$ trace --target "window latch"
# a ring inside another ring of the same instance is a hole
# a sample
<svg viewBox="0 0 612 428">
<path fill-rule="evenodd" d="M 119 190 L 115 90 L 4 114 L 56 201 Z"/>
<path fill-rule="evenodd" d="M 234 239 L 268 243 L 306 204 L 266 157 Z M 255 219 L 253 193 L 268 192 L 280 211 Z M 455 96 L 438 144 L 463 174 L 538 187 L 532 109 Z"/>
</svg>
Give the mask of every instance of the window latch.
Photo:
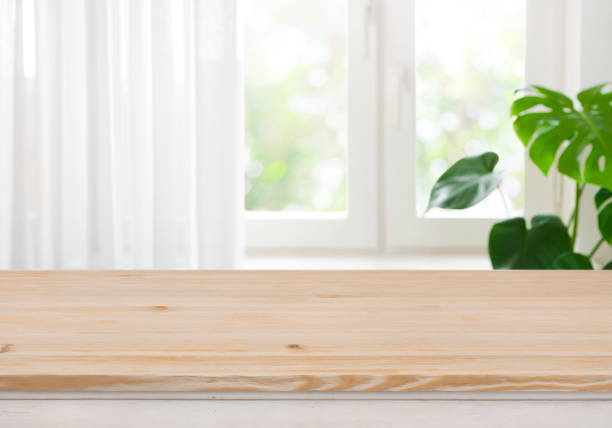
<svg viewBox="0 0 612 428">
<path fill-rule="evenodd" d="M 395 128 L 401 128 L 403 124 L 403 119 L 405 115 L 405 110 L 407 106 L 405 106 L 406 95 L 410 89 L 410 73 L 408 67 L 403 66 L 399 66 L 391 69 L 391 75 L 393 82 L 393 88 L 395 100 L 395 112 L 393 120 Z"/>
</svg>

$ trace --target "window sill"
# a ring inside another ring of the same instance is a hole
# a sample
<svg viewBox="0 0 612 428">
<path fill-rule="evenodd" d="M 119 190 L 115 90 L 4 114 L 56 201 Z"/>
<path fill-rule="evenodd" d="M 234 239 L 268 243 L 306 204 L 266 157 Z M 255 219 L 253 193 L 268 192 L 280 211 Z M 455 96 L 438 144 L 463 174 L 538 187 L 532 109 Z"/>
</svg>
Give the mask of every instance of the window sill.
<svg viewBox="0 0 612 428">
<path fill-rule="evenodd" d="M 336 269 L 363 270 L 463 270 L 490 270 L 491 266 L 487 255 L 483 253 L 408 253 L 395 254 L 391 253 L 364 253 L 342 252 L 314 252 L 296 250 L 283 252 L 256 250 L 248 251 L 243 265 L 243 269 L 256 270 L 281 270 L 304 269 L 332 270 Z"/>
</svg>

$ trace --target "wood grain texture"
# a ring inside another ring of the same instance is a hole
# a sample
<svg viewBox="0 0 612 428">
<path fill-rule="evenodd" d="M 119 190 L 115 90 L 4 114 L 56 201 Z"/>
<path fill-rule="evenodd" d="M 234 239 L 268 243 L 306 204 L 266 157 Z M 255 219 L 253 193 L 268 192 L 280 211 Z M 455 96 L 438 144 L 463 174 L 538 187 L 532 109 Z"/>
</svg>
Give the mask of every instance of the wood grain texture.
<svg viewBox="0 0 612 428">
<path fill-rule="evenodd" d="M 0 390 L 29 391 L 328 391 L 494 391 L 539 390 L 612 391 L 612 273 L 604 272 L 341 271 L 63 272 L 6 272 L 0 273 Z"/>
</svg>

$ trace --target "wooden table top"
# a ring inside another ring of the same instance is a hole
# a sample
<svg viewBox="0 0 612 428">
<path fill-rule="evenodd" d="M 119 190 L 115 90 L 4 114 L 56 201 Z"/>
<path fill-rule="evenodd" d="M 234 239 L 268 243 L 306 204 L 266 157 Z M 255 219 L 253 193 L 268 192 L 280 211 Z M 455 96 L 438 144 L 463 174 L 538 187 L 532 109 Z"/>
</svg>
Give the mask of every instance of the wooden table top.
<svg viewBox="0 0 612 428">
<path fill-rule="evenodd" d="M 612 391 L 612 273 L 601 271 L 586 272 L 396 271 L 305 271 L 15 272 L 0 272 L 0 390 L 25 391 L 474 391 L 559 390 Z"/>
</svg>

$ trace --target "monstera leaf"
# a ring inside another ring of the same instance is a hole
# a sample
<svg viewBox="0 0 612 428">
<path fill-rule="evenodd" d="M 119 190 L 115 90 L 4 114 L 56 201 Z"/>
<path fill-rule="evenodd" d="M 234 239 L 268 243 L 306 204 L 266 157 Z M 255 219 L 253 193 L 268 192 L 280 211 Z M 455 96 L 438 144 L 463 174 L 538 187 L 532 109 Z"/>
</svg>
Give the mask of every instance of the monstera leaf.
<svg viewBox="0 0 612 428">
<path fill-rule="evenodd" d="M 572 251 L 570 238 L 566 227 L 559 217 L 552 215 L 539 215 L 532 218 L 531 229 L 528 229 L 524 218 L 514 218 L 495 224 L 491 230 L 489 238 L 489 255 L 494 269 L 550 269 L 559 256 Z"/>
<path fill-rule="evenodd" d="M 546 176 L 557 157 L 557 153 L 564 142 L 570 143 L 562 149 L 557 166 L 559 171 L 577 181 L 593 184 L 612 189 L 612 92 L 603 92 L 606 83 L 581 91 L 577 97 L 583 109 L 577 111 L 572 100 L 561 93 L 538 86 L 531 86 L 519 92 L 521 96 L 512 103 L 511 114 L 514 118 L 514 128 L 517 135 L 524 145 L 529 148 L 529 157 Z"/>
<path fill-rule="evenodd" d="M 598 224 L 601 235 L 608 243 L 612 244 L 612 191 L 601 187 L 595 196 L 595 205 L 598 210 Z"/>
<path fill-rule="evenodd" d="M 561 254 L 552 264 L 552 269 L 569 270 L 593 270 L 594 268 L 590 260 L 587 256 L 578 253 L 569 252 Z"/>
<path fill-rule="evenodd" d="M 499 159 L 498 155 L 492 152 L 488 152 L 477 156 L 468 157 L 461 159 L 451 166 L 437 181 L 432 189 L 427 210 L 435 207 L 451 209 L 465 209 L 477 204 L 485 198 L 498 187 L 502 179 L 501 174 L 493 171 Z"/>
</svg>

